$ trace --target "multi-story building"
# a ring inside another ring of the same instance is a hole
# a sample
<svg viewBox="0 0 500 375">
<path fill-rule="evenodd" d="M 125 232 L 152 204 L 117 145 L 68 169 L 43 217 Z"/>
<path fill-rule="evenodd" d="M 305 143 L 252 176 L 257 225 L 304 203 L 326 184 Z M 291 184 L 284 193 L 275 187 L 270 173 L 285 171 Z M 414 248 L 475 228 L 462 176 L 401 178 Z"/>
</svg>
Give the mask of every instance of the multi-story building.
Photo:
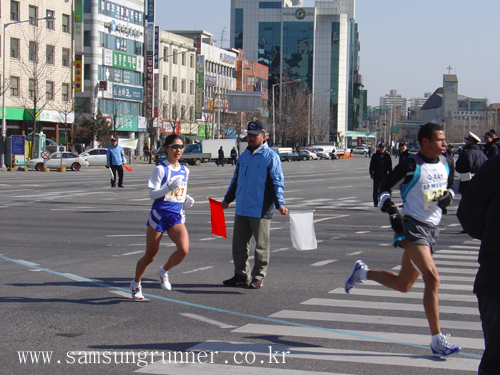
<svg viewBox="0 0 500 375">
<path fill-rule="evenodd" d="M 83 1 L 83 26 L 75 24 L 83 29 L 75 33 L 75 62 L 83 65 L 83 83 L 75 82 L 75 107 L 83 116 L 90 117 L 96 116 L 98 110 L 109 119 L 111 132 L 122 138 L 136 138 L 138 129 L 144 122 L 143 111 L 144 89 L 143 90 L 144 60 L 145 20 L 143 0 L 99 0 L 94 2 L 88 1 Z"/>
<path fill-rule="evenodd" d="M 352 128 L 353 115 L 354 77 L 358 70 L 358 34 L 355 20 L 355 0 L 317 0 L 314 7 L 302 7 L 302 1 L 250 0 L 231 0 L 231 47 L 245 49 L 247 59 L 267 65 L 269 69 L 269 87 L 276 87 L 277 97 L 287 91 L 286 82 L 300 80 L 301 87 L 311 95 L 313 103 L 312 108 L 328 112 L 330 128 L 323 141 L 343 140 L 343 132 Z"/>
<path fill-rule="evenodd" d="M 195 111 L 196 65 L 196 53 L 193 39 L 165 31 L 159 30 L 159 45 L 158 72 L 155 76 L 154 117 L 153 123 L 163 137 L 172 132 L 179 132 L 191 136 L 197 136 L 199 130 L 196 122 Z"/>
<path fill-rule="evenodd" d="M 395 108 L 400 108 L 406 110 L 407 106 L 407 99 L 400 94 L 397 94 L 397 90 L 394 89 L 389 91 L 391 92 L 380 98 L 379 102 L 381 107 L 390 108 L 397 109 Z"/>
<path fill-rule="evenodd" d="M 66 135 L 70 134 L 73 121 L 72 91 L 73 75 L 72 3 L 59 1 L 53 2 L 44 2 L 20 0 L 16 1 L 1 0 L 0 5 L 2 10 L 0 17 L 4 32 L 2 36 L 3 59 L 2 74 L 0 79 L 5 107 L 5 121 L 6 135 L 26 135 L 43 132 L 47 138 L 63 144 L 68 142 Z"/>
<path fill-rule="evenodd" d="M 227 111 L 228 104 L 227 97 L 228 92 L 236 89 L 236 82 L 235 73 L 237 57 L 236 51 L 229 51 L 215 46 L 212 38 L 213 34 L 202 30 L 175 30 L 170 32 L 195 40 L 195 47 L 198 55 L 197 61 L 196 100 L 195 117 L 200 120 L 199 132 L 199 136 L 204 137 L 208 137 L 212 136 L 219 137 L 225 133 L 221 126 L 221 112 Z"/>
</svg>

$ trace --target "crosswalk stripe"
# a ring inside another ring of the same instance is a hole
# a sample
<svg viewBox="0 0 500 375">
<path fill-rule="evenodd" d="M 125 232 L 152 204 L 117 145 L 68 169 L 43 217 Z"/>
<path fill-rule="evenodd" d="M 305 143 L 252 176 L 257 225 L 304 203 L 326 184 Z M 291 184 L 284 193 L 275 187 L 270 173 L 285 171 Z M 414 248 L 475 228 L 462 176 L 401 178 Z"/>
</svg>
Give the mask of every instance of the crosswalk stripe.
<svg viewBox="0 0 500 375">
<path fill-rule="evenodd" d="M 473 267 L 476 271 L 477 273 L 478 266 L 477 261 L 463 262 L 458 261 L 454 261 L 434 260 L 434 263 L 437 265 L 454 266 L 469 267 Z"/>
<path fill-rule="evenodd" d="M 390 289 L 371 289 L 355 288 L 350 291 L 350 295 L 357 296 L 389 297 L 392 298 L 413 299 L 417 299 L 421 300 L 423 296 L 423 292 L 413 292 L 403 293 Z M 478 303 L 476 298 L 471 292 L 471 295 L 452 294 L 445 294 L 439 293 L 439 301 L 454 301 L 465 302 Z M 329 294 L 340 294 L 345 295 L 345 291 L 344 288 L 337 288 L 329 292 Z"/>
<path fill-rule="evenodd" d="M 439 289 L 440 290 L 451 290 L 472 291 L 472 283 L 471 285 L 451 284 L 440 284 Z M 372 280 L 368 280 L 363 283 L 363 286 L 380 286 L 382 285 Z M 415 282 L 412 287 L 412 289 L 415 288 L 424 288 L 425 284 L 422 282 Z"/>
<path fill-rule="evenodd" d="M 341 332 L 321 330 L 303 327 L 293 327 L 281 325 L 253 324 L 247 324 L 230 331 L 232 332 L 254 334 L 259 334 L 285 336 L 319 338 L 337 340 L 343 340 L 366 341 L 372 342 L 377 341 L 370 337 L 377 337 L 382 341 L 402 342 L 410 344 L 426 346 L 430 343 L 430 335 L 369 331 L 348 331 L 352 335 L 347 335 Z M 471 349 L 484 350 L 484 339 L 479 339 L 453 336 L 453 343 L 460 346 L 464 349 Z"/>
<path fill-rule="evenodd" d="M 409 311 L 424 312 L 423 304 L 412 304 L 381 302 L 371 302 L 352 300 L 346 300 L 318 298 L 313 298 L 300 303 L 306 305 L 310 305 L 334 307 L 344 307 L 352 309 L 377 309 L 395 311 Z M 479 316 L 478 307 L 469 307 L 447 306 L 440 305 L 439 308 L 440 313 L 459 314 Z"/>
<path fill-rule="evenodd" d="M 479 252 L 480 251 L 474 251 L 470 250 L 466 251 L 454 250 L 440 250 L 434 253 L 437 254 L 450 254 L 451 257 L 454 254 L 458 255 L 461 254 L 472 254 L 468 256 L 474 256 L 477 261 L 477 256 Z M 436 256 L 435 254 L 434 257 Z"/>
<path fill-rule="evenodd" d="M 449 254 L 451 255 L 444 254 L 438 253 L 440 254 L 434 254 L 433 257 L 435 259 L 446 259 L 465 260 L 470 260 L 476 262 L 477 262 L 477 255 L 463 255 Z"/>
<path fill-rule="evenodd" d="M 348 314 L 325 312 L 304 311 L 290 310 L 282 310 L 269 316 L 270 318 L 315 320 L 322 321 L 329 321 L 355 323 L 376 324 L 416 327 L 428 327 L 428 323 L 427 319 L 411 318 L 406 318 L 390 316 L 363 315 L 359 314 Z M 481 323 L 479 322 L 453 321 L 451 320 L 440 320 L 440 324 L 441 328 L 457 330 L 461 329 L 465 330 L 482 331 Z"/>
<path fill-rule="evenodd" d="M 149 374 L 165 374 L 188 375 L 197 375 L 201 374 L 208 375 L 232 375 L 236 374 L 255 375 L 261 375 L 265 374 L 274 375 L 323 375 L 327 374 L 336 375 L 348 375 L 350 374 L 331 373 L 312 371 L 293 370 L 268 367 L 268 368 L 252 366 L 237 365 L 202 363 L 169 363 L 163 364 L 161 360 L 134 372 L 138 373 Z"/>
<path fill-rule="evenodd" d="M 413 367 L 469 371 L 476 371 L 480 360 L 476 359 L 455 358 L 450 361 L 432 361 L 427 356 L 399 353 L 395 353 L 368 351 L 351 350 L 330 348 L 314 347 L 296 347 L 281 345 L 255 344 L 251 343 L 212 341 L 207 341 L 190 348 L 189 350 L 206 351 L 206 352 L 215 351 L 227 353 L 248 352 L 252 352 L 258 355 L 268 356 L 270 345 L 273 351 L 290 351 L 286 358 L 296 358 L 317 360 L 324 361 L 366 363 L 374 365 L 389 365 L 400 366 L 403 364 L 407 367 Z"/>
<path fill-rule="evenodd" d="M 471 285 L 472 285 L 475 279 L 475 277 L 456 276 L 440 275 L 440 279 L 446 281 L 458 281 L 465 282 Z"/>
<path fill-rule="evenodd" d="M 480 246 L 476 246 L 458 245 L 452 245 L 448 247 L 451 249 L 460 249 L 475 250 L 479 250 Z"/>
<path fill-rule="evenodd" d="M 444 273 L 463 274 L 471 274 L 475 275 L 477 273 L 477 269 L 466 269 L 441 267 L 438 267 L 438 270 L 439 274 Z M 402 266 L 397 266 L 392 268 L 392 270 L 400 270 Z"/>
</svg>

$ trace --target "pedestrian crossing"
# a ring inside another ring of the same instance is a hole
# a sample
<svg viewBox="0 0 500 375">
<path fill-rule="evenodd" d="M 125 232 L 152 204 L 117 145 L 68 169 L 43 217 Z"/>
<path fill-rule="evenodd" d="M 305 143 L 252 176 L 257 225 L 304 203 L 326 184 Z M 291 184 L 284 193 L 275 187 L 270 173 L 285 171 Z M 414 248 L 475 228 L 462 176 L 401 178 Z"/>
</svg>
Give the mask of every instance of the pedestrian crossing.
<svg viewBox="0 0 500 375">
<path fill-rule="evenodd" d="M 441 326 L 444 334 L 452 333 L 451 342 L 462 347 L 462 352 L 457 356 L 444 360 L 434 360 L 429 350 L 430 334 L 422 303 L 424 284 L 419 278 L 409 293 L 396 292 L 370 280 L 358 285 L 349 295 L 345 294 L 343 286 L 334 288 L 323 298 L 312 298 L 302 301 L 295 309 L 278 311 L 269 315 L 270 321 L 244 324 L 230 332 L 247 335 L 276 336 L 282 341 L 292 342 L 296 345 L 272 345 L 272 351 L 286 352 L 287 358 L 317 361 L 321 362 L 318 368 L 326 369 L 349 368 L 350 363 L 356 370 L 347 374 L 372 374 L 372 366 L 376 365 L 379 373 L 409 373 L 439 370 L 439 374 L 476 374 L 484 345 L 476 298 L 472 293 L 472 287 L 477 267 L 478 246 L 452 246 L 435 252 L 435 257 L 442 282 L 439 293 Z M 252 342 L 213 341 L 202 342 L 188 349 L 195 351 L 216 351 L 226 353 L 253 352 L 257 359 L 251 364 L 205 364 L 202 371 L 206 374 L 236 373 L 247 374 L 281 374 L 285 366 L 259 367 L 258 364 L 266 363 L 270 345 Z M 165 366 L 157 362 L 137 372 L 147 373 L 166 374 Z M 328 340 L 326 345 L 300 345 L 300 338 Z M 178 374 L 195 374 L 200 367 L 186 364 Z M 335 374 L 335 371 L 321 372 L 303 372 L 313 374 Z M 290 374 L 295 374 L 294 370 L 285 370 Z M 280 323 L 290 321 L 290 325 Z"/>
</svg>

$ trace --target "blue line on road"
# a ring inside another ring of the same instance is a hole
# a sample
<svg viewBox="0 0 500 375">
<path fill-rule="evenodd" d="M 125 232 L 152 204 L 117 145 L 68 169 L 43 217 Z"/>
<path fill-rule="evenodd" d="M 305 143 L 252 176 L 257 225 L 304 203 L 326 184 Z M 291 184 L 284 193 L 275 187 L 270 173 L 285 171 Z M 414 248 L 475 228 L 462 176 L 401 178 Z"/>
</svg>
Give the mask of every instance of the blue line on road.
<svg viewBox="0 0 500 375">
<path fill-rule="evenodd" d="M 314 329 L 342 334 L 350 336 L 364 338 L 384 342 L 413 347 L 425 349 L 428 349 L 428 346 L 419 345 L 392 340 L 374 336 L 359 334 L 347 331 L 338 330 L 298 323 L 277 319 L 259 316 L 232 311 L 223 309 L 189 302 L 150 294 L 143 293 L 143 296 L 157 299 L 180 304 L 207 310 L 230 314 L 247 318 L 255 319 L 275 323 L 289 325 L 298 327 Z M 44 268 L 35 266 L 26 262 L 16 260 L 0 255 L 0 259 L 1 259 L 21 265 L 77 281 L 85 282 L 102 287 L 114 289 L 122 291 L 130 292 L 129 289 L 114 286 L 80 277 L 75 275 L 71 275 Z M 476 354 L 464 352 L 458 354 L 476 358 L 482 358 L 482 356 Z"/>
</svg>

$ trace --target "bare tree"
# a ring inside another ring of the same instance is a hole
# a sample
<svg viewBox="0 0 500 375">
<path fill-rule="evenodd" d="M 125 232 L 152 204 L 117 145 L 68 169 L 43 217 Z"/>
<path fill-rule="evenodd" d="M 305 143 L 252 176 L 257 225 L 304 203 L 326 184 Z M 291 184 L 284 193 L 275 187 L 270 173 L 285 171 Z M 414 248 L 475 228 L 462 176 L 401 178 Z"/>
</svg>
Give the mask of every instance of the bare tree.
<svg viewBox="0 0 500 375">
<path fill-rule="evenodd" d="M 107 118 L 103 116 L 99 109 L 95 117 L 83 117 L 79 124 L 79 128 L 75 130 L 74 139 L 75 142 L 80 143 L 91 144 L 94 140 L 98 140 L 102 141 L 104 137 L 110 133 L 109 123 Z"/>
</svg>

